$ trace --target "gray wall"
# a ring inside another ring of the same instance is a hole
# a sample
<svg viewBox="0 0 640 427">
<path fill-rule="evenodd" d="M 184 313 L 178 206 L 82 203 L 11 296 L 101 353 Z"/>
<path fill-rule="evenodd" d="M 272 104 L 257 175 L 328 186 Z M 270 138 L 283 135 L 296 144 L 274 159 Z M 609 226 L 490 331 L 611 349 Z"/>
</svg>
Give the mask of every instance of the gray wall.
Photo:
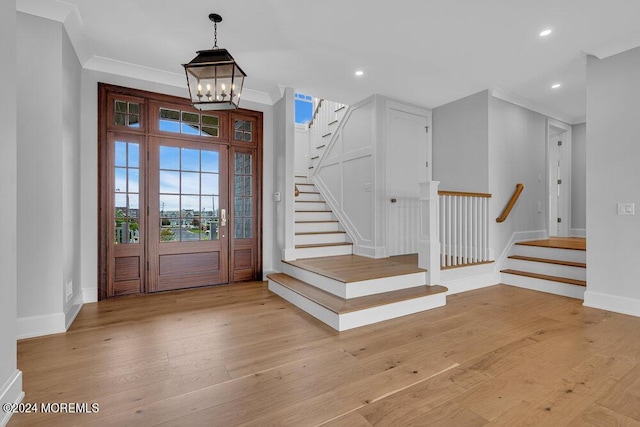
<svg viewBox="0 0 640 427">
<path fill-rule="evenodd" d="M 0 198 L 3 203 L 3 229 L 0 241 L 0 270 L 2 277 L 0 284 L 0 404 L 11 402 L 15 402 L 22 390 L 21 378 L 17 370 L 16 345 L 17 291 L 17 233 L 16 220 L 17 176 L 16 83 L 17 76 L 16 59 L 16 25 L 15 0 L 0 2 L 0 55 L 3 59 L 0 68 L 0 136 L 0 147 L 2 154 L 0 158 Z M 0 425 L 7 414 L 0 412 Z"/>
<path fill-rule="evenodd" d="M 636 315 L 640 316 L 640 197 L 640 47 L 602 60 L 589 56 L 587 60 L 587 169 L 586 194 L 588 242 L 587 261 L 587 291 L 585 295 L 585 305 Z M 617 215 L 617 202 L 636 203 L 636 216 Z"/>
<path fill-rule="evenodd" d="M 546 198 L 545 184 L 546 154 L 546 116 L 510 103 L 494 97 L 489 98 L 489 147 L 488 151 L 489 191 L 492 195 L 490 206 L 491 241 L 489 245 L 495 249 L 497 258 L 506 247 L 514 233 L 529 232 L 538 232 L 543 233 L 546 228 L 545 212 Z M 517 183 L 524 183 L 524 190 L 506 221 L 499 224 L 495 222 L 514 192 Z M 537 203 L 541 202 L 541 213 L 537 208 Z"/>
<path fill-rule="evenodd" d="M 586 123 L 572 125 L 572 138 L 571 189 L 571 216 L 572 216 L 571 229 L 586 230 L 586 127 Z"/>
<path fill-rule="evenodd" d="M 433 109 L 433 180 L 440 181 L 440 189 L 453 191 L 487 192 L 489 187 L 488 155 L 489 97 L 489 91 L 484 91 Z"/>
<path fill-rule="evenodd" d="M 63 279 L 64 252 L 63 209 L 63 168 L 62 73 L 62 40 L 63 28 L 60 23 L 20 13 L 18 17 L 18 65 L 21 71 L 16 82 L 23 96 L 18 98 L 18 213 L 17 227 L 20 231 L 20 238 L 17 245 L 18 257 L 18 314 L 21 335 L 24 330 L 23 324 L 27 319 L 39 316 L 50 316 L 47 321 L 51 328 L 50 332 L 60 332 L 60 321 L 63 311 L 64 288 Z M 37 59 L 46 64 L 47 72 L 43 74 L 42 65 Z"/>
</svg>

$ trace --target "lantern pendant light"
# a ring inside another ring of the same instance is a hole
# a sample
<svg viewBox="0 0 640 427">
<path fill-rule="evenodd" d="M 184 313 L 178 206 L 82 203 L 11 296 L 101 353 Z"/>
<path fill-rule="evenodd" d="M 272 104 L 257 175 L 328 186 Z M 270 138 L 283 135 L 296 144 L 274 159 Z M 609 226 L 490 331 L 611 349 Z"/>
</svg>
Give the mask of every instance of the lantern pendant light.
<svg viewBox="0 0 640 427">
<path fill-rule="evenodd" d="M 244 81 L 246 75 L 228 51 L 217 46 L 217 24 L 223 20 L 219 14 L 211 13 L 208 18 L 214 23 L 214 45 L 212 49 L 198 51 L 196 57 L 187 64 L 183 64 L 185 71 L 190 96 L 193 106 L 201 110 L 222 110 L 238 108 Z"/>
</svg>

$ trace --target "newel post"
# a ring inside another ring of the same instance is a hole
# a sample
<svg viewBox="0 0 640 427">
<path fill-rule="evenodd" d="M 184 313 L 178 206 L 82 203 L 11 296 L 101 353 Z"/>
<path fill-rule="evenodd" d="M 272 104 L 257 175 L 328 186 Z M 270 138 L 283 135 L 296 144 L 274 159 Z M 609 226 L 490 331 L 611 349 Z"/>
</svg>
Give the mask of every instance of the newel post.
<svg viewBox="0 0 640 427">
<path fill-rule="evenodd" d="M 427 270 L 427 285 L 432 285 L 440 282 L 440 254 L 439 221 L 439 210 L 438 181 L 429 181 L 431 182 L 420 183 L 420 199 L 419 197 L 420 208 L 418 246 L 418 267 Z"/>
</svg>

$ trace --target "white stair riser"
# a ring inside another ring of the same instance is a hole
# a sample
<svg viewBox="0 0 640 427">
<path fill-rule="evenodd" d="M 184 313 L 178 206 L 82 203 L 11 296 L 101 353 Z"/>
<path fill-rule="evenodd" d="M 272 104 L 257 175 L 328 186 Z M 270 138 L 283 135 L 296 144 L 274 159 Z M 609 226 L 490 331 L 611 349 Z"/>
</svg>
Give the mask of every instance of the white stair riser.
<svg viewBox="0 0 640 427">
<path fill-rule="evenodd" d="M 268 287 L 270 291 L 278 295 L 289 302 L 336 330 L 339 330 L 339 319 L 337 314 L 314 302 L 278 283 L 271 280 L 270 279 Z"/>
<path fill-rule="evenodd" d="M 513 286 L 539 291 L 559 295 L 583 300 L 586 288 L 582 286 L 573 285 L 557 282 L 528 277 L 506 273 L 502 273 L 502 283 Z"/>
<path fill-rule="evenodd" d="M 335 243 L 342 243 L 346 242 L 346 233 L 333 233 L 329 234 L 311 234 L 295 235 L 295 244 L 298 245 L 316 244 Z"/>
<path fill-rule="evenodd" d="M 287 263 L 283 263 L 283 272 L 289 275 L 325 291 L 344 298 L 353 298 L 405 289 L 424 285 L 426 281 L 426 273 L 415 273 L 383 278 L 367 280 L 363 281 L 346 283 L 295 266 Z"/>
<path fill-rule="evenodd" d="M 327 292 L 346 299 L 347 297 L 347 285 L 343 282 L 324 276 L 314 272 L 297 267 L 283 262 L 283 272 L 288 275 L 314 286 Z"/>
<path fill-rule="evenodd" d="M 338 246 L 315 247 L 307 248 L 296 248 L 295 253 L 296 259 L 309 258 L 324 257 L 328 256 L 351 255 L 352 253 L 352 245 L 342 245 Z"/>
<path fill-rule="evenodd" d="M 295 211 L 320 211 L 329 210 L 328 206 L 324 201 L 316 202 L 300 202 L 296 201 L 295 206 Z"/>
<path fill-rule="evenodd" d="M 299 223 L 295 223 L 295 233 L 310 232 L 324 232 L 339 231 L 339 222 L 317 222 L 303 223 L 297 222 Z"/>
<path fill-rule="evenodd" d="M 316 318 L 335 329 L 339 331 L 342 331 L 420 312 L 444 306 L 446 303 L 446 297 L 444 293 L 407 300 L 343 314 L 339 315 L 295 292 L 273 281 L 269 281 L 269 290 Z"/>
<path fill-rule="evenodd" d="M 295 212 L 295 221 L 323 221 L 336 220 L 332 212 Z"/>
<path fill-rule="evenodd" d="M 317 191 L 314 184 L 306 183 L 296 183 L 295 185 L 297 186 L 299 191 L 302 191 L 313 192 Z"/>
<path fill-rule="evenodd" d="M 565 249 L 549 248 L 521 245 L 513 245 L 510 255 L 518 255 L 531 257 L 542 258 L 575 262 L 586 262 L 586 251 L 573 250 Z"/>
<path fill-rule="evenodd" d="M 324 202 L 320 194 L 316 193 L 299 193 L 299 195 L 295 197 L 295 201 L 320 201 Z"/>
<path fill-rule="evenodd" d="M 576 267 L 531 261 L 508 259 L 506 268 L 521 271 L 567 278 L 586 281 L 586 268 Z"/>
</svg>

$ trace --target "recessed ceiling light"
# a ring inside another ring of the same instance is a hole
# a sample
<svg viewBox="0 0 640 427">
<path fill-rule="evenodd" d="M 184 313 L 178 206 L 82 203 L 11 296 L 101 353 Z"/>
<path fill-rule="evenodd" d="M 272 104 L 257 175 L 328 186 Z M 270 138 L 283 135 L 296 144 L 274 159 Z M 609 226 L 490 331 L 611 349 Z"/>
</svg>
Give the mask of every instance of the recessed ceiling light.
<svg viewBox="0 0 640 427">
<path fill-rule="evenodd" d="M 551 88 L 553 89 L 557 89 L 561 87 L 561 84 L 560 83 L 556 83 L 552 85 Z"/>
<path fill-rule="evenodd" d="M 539 34 L 540 37 L 545 37 L 551 34 L 552 32 L 552 30 L 550 29 L 546 29 L 542 31 Z"/>
<path fill-rule="evenodd" d="M 364 72 L 362 70 L 359 70 L 355 71 L 355 76 L 363 76 Z"/>
</svg>

